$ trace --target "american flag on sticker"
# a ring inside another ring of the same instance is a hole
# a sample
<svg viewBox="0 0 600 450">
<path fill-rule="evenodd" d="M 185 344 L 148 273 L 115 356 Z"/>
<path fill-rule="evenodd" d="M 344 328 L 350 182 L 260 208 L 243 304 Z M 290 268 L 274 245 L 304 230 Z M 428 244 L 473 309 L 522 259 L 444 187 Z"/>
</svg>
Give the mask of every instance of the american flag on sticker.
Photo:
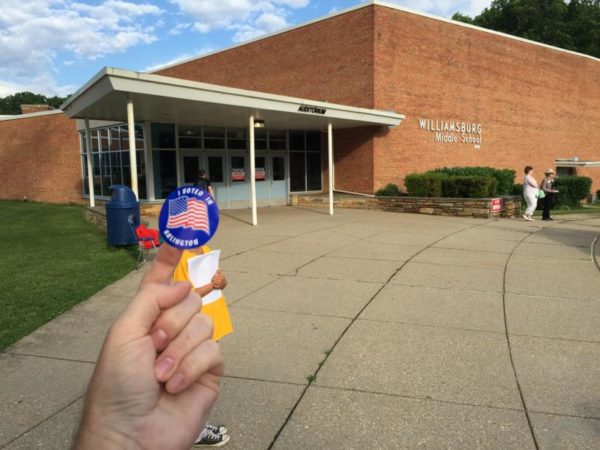
<svg viewBox="0 0 600 450">
<path fill-rule="evenodd" d="M 206 203 L 204 201 L 184 196 L 169 201 L 169 206 L 167 228 L 176 228 L 183 227 L 190 228 L 194 230 L 201 230 L 210 235 L 208 211 Z"/>
</svg>

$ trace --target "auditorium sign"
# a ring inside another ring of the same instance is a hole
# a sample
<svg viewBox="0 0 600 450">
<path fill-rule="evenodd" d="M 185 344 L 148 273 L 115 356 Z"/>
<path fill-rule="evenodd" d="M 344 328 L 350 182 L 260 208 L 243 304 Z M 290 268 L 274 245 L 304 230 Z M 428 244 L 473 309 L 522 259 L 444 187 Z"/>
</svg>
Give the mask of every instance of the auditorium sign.
<svg viewBox="0 0 600 450">
<path fill-rule="evenodd" d="M 482 137 L 482 127 L 480 123 L 458 121 L 438 120 L 423 118 L 419 118 L 419 129 L 433 133 L 433 138 L 435 143 L 466 144 L 474 144 L 475 148 L 480 148 Z"/>
</svg>

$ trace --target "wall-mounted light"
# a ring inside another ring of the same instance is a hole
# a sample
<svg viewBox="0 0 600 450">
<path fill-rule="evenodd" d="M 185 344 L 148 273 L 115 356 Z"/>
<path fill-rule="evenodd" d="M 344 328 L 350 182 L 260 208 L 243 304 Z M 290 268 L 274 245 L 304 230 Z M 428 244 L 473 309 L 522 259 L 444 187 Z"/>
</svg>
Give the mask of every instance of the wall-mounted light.
<svg viewBox="0 0 600 450">
<path fill-rule="evenodd" d="M 254 122 L 254 127 L 257 128 L 264 128 L 265 126 L 264 120 L 259 119 L 255 119 Z"/>
</svg>

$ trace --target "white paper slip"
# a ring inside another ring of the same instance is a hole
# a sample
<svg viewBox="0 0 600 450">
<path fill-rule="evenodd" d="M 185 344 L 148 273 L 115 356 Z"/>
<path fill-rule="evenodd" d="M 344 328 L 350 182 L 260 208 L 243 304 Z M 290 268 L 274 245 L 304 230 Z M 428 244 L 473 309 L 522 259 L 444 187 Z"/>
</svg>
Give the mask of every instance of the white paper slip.
<svg viewBox="0 0 600 450">
<path fill-rule="evenodd" d="M 192 258 L 188 259 L 188 271 L 190 280 L 195 287 L 201 287 L 211 283 L 212 279 L 219 267 L 220 250 L 214 250 L 208 253 L 196 256 Z M 222 295 L 221 290 L 215 289 L 208 294 L 202 297 L 203 304 L 211 303 L 219 299 Z"/>
</svg>

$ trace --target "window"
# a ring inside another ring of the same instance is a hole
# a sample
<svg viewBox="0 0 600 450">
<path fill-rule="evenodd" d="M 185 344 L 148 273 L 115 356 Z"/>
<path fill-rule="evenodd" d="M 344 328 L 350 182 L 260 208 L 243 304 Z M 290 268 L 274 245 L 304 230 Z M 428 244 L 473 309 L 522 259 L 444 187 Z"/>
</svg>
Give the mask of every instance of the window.
<svg viewBox="0 0 600 450">
<path fill-rule="evenodd" d="M 245 182 L 246 178 L 245 173 L 245 157 L 241 156 L 231 156 L 231 182 Z"/>
<path fill-rule="evenodd" d="M 246 130 L 242 129 L 227 129 L 227 145 L 228 149 L 247 149 L 247 145 Z"/>
<path fill-rule="evenodd" d="M 155 150 L 153 153 L 154 177 L 155 187 L 155 197 L 165 199 L 177 186 L 176 163 L 176 152 L 165 150 Z"/>
<path fill-rule="evenodd" d="M 225 129 L 218 127 L 205 127 L 204 132 L 204 144 L 205 148 L 210 149 L 225 149 Z"/>
<path fill-rule="evenodd" d="M 208 156 L 208 168 L 209 180 L 213 183 L 221 183 L 224 181 L 223 166 L 223 157 L 219 156 Z"/>
<path fill-rule="evenodd" d="M 272 156 L 272 161 L 273 181 L 285 180 L 285 160 L 283 156 Z"/>
<path fill-rule="evenodd" d="M 255 180 L 258 181 L 266 181 L 267 178 L 266 173 L 266 158 L 263 156 L 256 156 L 255 159 Z"/>
<path fill-rule="evenodd" d="M 313 131 L 301 131 L 298 130 L 289 132 L 290 140 L 290 187 L 291 191 L 309 191 L 322 189 L 321 139 L 321 133 Z"/>
<path fill-rule="evenodd" d="M 152 144 L 153 148 L 158 149 L 173 149 L 176 147 L 175 138 L 175 128 L 173 124 L 151 123 Z"/>
<path fill-rule="evenodd" d="M 197 149 L 202 148 L 202 143 L 201 134 L 202 130 L 200 126 L 179 126 L 179 147 L 182 148 Z"/>
</svg>

